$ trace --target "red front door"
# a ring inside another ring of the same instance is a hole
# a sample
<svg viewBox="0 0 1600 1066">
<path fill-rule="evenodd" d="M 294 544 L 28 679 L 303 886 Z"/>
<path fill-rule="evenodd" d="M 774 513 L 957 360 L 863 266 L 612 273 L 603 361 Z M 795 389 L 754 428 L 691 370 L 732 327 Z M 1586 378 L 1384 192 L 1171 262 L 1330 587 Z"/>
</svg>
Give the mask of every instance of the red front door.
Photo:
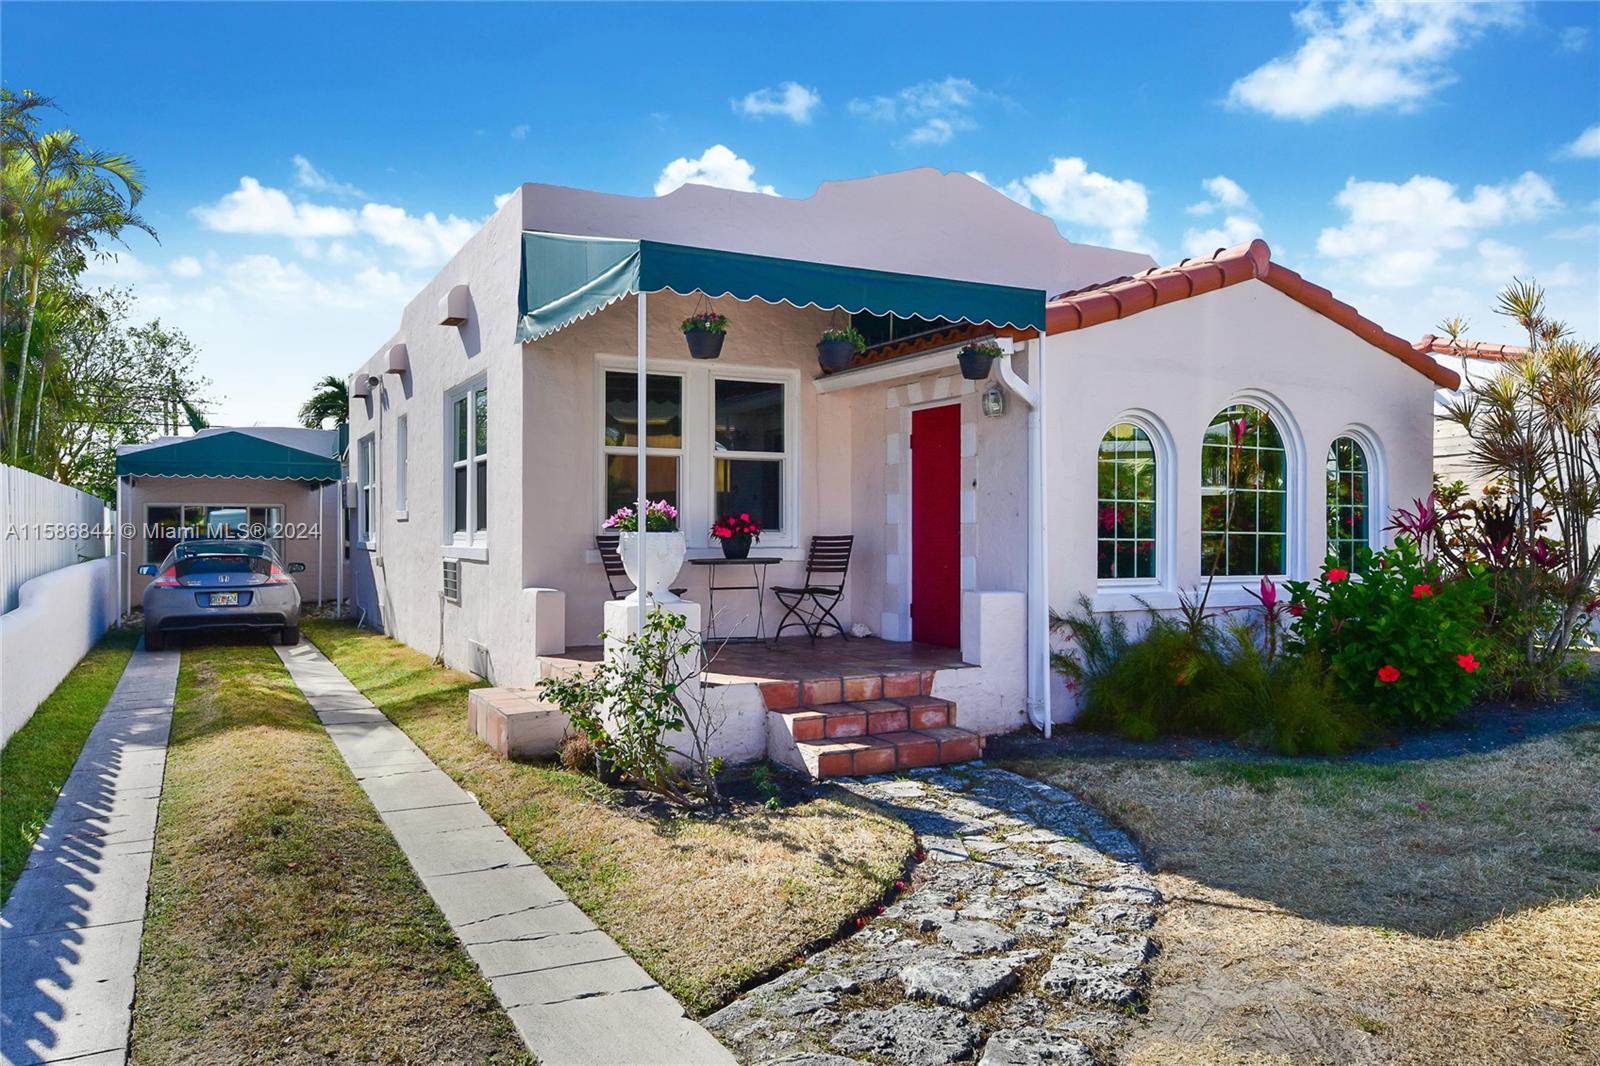
<svg viewBox="0 0 1600 1066">
<path fill-rule="evenodd" d="M 950 404 L 912 412 L 911 556 L 912 638 L 917 641 L 953 647 L 960 645 L 960 405 Z"/>
</svg>

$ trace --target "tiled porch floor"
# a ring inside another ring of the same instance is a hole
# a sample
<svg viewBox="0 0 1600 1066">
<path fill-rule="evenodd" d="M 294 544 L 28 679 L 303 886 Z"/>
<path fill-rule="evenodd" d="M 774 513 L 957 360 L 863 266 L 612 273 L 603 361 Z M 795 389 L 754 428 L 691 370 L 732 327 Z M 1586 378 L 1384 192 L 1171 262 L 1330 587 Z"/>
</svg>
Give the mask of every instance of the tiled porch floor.
<svg viewBox="0 0 1600 1066">
<path fill-rule="evenodd" d="M 965 666 L 957 649 L 912 642 L 889 641 L 874 637 L 844 639 L 836 637 L 820 639 L 814 645 L 809 639 L 798 637 L 763 643 L 708 644 L 708 652 L 714 657 L 706 680 L 716 685 L 772 681 L 797 681 L 828 677 L 845 677 L 953 669 Z M 570 647 L 563 656 L 545 656 L 545 661 L 554 665 L 593 663 L 603 658 L 601 646 Z"/>
</svg>

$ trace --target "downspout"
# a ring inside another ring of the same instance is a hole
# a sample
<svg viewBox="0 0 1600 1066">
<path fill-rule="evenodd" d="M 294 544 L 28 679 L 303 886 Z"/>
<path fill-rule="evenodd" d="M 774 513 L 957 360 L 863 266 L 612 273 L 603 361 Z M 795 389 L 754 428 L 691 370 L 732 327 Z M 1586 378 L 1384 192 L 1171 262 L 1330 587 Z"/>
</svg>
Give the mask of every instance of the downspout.
<svg viewBox="0 0 1600 1066">
<path fill-rule="evenodd" d="M 1015 371 L 1009 351 L 996 360 L 1001 381 L 1028 407 L 1028 469 L 1029 473 L 1027 539 L 1027 647 L 1028 691 L 1026 711 L 1029 721 L 1047 737 L 1051 735 L 1050 689 L 1048 671 L 1048 609 L 1046 556 L 1047 552 L 1042 404 L 1044 379 L 1044 338 L 1042 333 L 1035 344 L 1030 366 L 1031 382 L 1022 379 Z"/>
</svg>

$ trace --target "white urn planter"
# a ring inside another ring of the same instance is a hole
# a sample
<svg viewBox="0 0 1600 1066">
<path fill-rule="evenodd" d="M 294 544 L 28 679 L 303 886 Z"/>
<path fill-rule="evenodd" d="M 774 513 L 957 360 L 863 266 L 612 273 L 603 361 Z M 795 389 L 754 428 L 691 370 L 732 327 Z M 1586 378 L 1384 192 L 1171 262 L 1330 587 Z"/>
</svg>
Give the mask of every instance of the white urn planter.
<svg viewBox="0 0 1600 1066">
<path fill-rule="evenodd" d="M 618 547 L 626 574 L 635 586 L 656 602 L 674 601 L 680 599 L 669 590 L 684 563 L 687 549 L 685 537 L 681 531 L 640 533 L 627 531 L 620 533 Z M 638 545 L 641 535 L 644 539 L 646 582 L 640 582 L 638 571 Z"/>
</svg>

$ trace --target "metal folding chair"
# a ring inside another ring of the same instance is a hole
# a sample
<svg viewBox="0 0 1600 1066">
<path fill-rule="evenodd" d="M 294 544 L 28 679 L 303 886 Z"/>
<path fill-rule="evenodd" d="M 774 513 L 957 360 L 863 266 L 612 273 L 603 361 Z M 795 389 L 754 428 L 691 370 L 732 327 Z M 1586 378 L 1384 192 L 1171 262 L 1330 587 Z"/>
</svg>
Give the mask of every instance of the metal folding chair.
<svg viewBox="0 0 1600 1066">
<path fill-rule="evenodd" d="M 842 636 L 849 637 L 833 611 L 842 597 L 853 546 L 853 535 L 813 536 L 808 553 L 805 582 L 802 586 L 776 586 L 771 590 L 786 610 L 773 639 L 780 637 L 787 626 L 792 624 L 804 628 L 814 643 L 825 627 L 831 626 Z"/>
</svg>

